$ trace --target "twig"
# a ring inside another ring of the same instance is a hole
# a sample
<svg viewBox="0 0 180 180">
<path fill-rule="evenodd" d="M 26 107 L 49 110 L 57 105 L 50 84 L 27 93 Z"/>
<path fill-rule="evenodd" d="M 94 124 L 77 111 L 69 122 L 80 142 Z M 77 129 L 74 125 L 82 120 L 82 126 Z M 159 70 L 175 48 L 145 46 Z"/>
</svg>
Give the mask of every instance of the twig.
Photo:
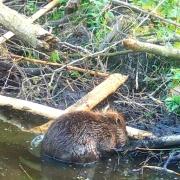
<svg viewBox="0 0 180 180">
<path fill-rule="evenodd" d="M 53 66 L 60 67 L 64 66 L 63 64 L 55 63 L 50 62 L 37 59 L 34 59 L 26 57 L 16 55 L 12 54 L 11 53 L 11 57 L 18 59 L 14 61 L 17 62 L 23 60 L 36 64 L 50 65 Z M 68 70 L 72 70 L 81 72 L 85 73 L 89 73 L 91 75 L 103 77 L 106 77 L 110 75 L 108 73 L 104 73 L 91 70 L 87 69 L 85 69 L 73 66 L 67 65 L 64 67 Z"/>
<path fill-rule="evenodd" d="M 149 98 L 155 102 L 155 103 L 160 104 L 162 105 L 163 103 L 161 100 L 154 98 L 151 94 L 147 96 L 149 97 Z"/>
<path fill-rule="evenodd" d="M 147 168 L 156 170 L 168 173 L 173 174 L 180 176 L 180 173 L 174 171 L 167 168 L 167 167 L 170 163 L 171 161 L 176 160 L 176 161 L 180 159 L 180 154 L 176 155 L 176 156 L 174 155 L 178 152 L 179 153 L 179 151 L 175 151 L 176 152 L 171 153 L 167 160 L 164 164 L 163 167 L 153 166 L 146 166 L 146 165 L 142 167 L 142 169 L 143 171 L 143 168 Z"/>
<path fill-rule="evenodd" d="M 57 42 L 60 43 L 58 44 L 65 45 L 72 48 L 76 50 L 79 50 L 89 55 L 92 55 L 92 53 L 86 49 L 80 46 L 74 45 L 67 42 Z"/>
<path fill-rule="evenodd" d="M 136 11 L 141 12 L 145 14 L 149 14 L 149 15 L 158 19 L 159 19 L 165 23 L 170 24 L 172 24 L 178 27 L 180 27 L 180 24 L 171 20 L 167 19 L 165 19 L 162 17 L 153 13 L 154 12 L 149 12 L 139 8 L 136 6 L 129 3 L 124 2 L 119 0 L 112 0 L 113 4 L 117 5 L 121 5 L 119 4 L 127 6 Z"/>
<path fill-rule="evenodd" d="M 180 176 L 180 173 L 178 173 L 172 170 L 163 168 L 164 167 L 152 166 L 143 166 L 142 169 L 146 168 L 160 171 L 165 172 L 170 174 L 174 174 Z"/>
<path fill-rule="evenodd" d="M 137 147 L 136 150 L 149 151 L 168 151 L 172 150 L 172 148 L 168 148 L 166 149 L 162 148 L 158 149 L 157 147 L 157 149 L 149 148 L 143 148 Z"/>
<path fill-rule="evenodd" d="M 33 179 L 27 172 L 23 167 L 21 164 L 19 166 L 21 170 L 25 173 L 28 178 L 28 179 L 33 180 Z"/>
<path fill-rule="evenodd" d="M 151 97 L 153 97 L 162 87 L 168 83 L 171 79 L 169 79 L 167 80 L 160 85 L 159 85 L 157 89 L 150 94 L 148 95 Z"/>
<path fill-rule="evenodd" d="M 165 1 L 166 0 L 161 0 L 153 10 L 149 12 L 145 18 L 137 25 L 139 26 L 136 26 L 135 30 L 141 26 L 150 16 L 150 15 L 156 11 Z"/>
<path fill-rule="evenodd" d="M 175 151 L 176 152 L 172 152 L 165 163 L 163 167 L 163 168 L 167 169 L 167 167 L 170 163 L 171 161 L 175 160 L 179 160 L 180 158 L 180 154 L 176 155 L 176 156 L 174 155 L 178 152 L 179 153 L 179 151 Z"/>
<path fill-rule="evenodd" d="M 117 41 L 119 42 L 116 42 L 110 46 L 106 48 L 101 51 L 96 52 L 93 54 L 89 54 L 81 58 L 73 60 L 73 61 L 67 64 L 66 64 L 59 68 L 54 70 L 53 73 L 53 74 L 57 73 L 61 71 L 68 66 L 75 64 L 86 59 L 100 56 L 104 54 L 104 53 L 108 51 L 113 47 L 120 43 L 122 41 Z M 52 76 L 52 73 L 48 73 L 46 74 L 39 76 L 41 77 L 48 76 Z M 33 78 L 35 78 L 34 76 Z M 29 79 L 30 81 L 30 78 Z"/>
<path fill-rule="evenodd" d="M 151 43 L 157 43 L 172 42 L 180 42 L 180 35 L 176 34 L 175 33 L 172 37 L 168 37 L 160 38 L 161 39 L 157 38 L 154 38 L 146 40 L 146 42 Z"/>
</svg>

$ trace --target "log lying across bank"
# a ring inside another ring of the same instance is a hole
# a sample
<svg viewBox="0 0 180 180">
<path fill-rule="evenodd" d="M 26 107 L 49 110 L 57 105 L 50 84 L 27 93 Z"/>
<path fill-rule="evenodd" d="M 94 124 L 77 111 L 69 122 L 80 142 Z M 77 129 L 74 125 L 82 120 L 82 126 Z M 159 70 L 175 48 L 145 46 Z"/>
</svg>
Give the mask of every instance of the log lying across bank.
<svg viewBox="0 0 180 180">
<path fill-rule="evenodd" d="M 5 106 L 9 107 L 15 110 L 25 111 L 30 113 L 32 114 L 36 114 L 49 119 L 54 119 L 63 114 L 64 111 L 62 110 L 57 109 L 43 105 L 37 103 L 29 102 L 31 101 L 22 100 L 14 98 L 4 96 L 0 95 L 0 107 L 4 107 Z"/>
<path fill-rule="evenodd" d="M 50 33 L 44 29 L 39 25 L 31 23 L 38 18 L 44 13 L 55 6 L 59 3 L 58 0 L 55 0 L 51 2 L 44 8 L 43 8 L 36 13 L 30 18 L 27 18 L 14 10 L 6 6 L 1 2 L 0 3 L 0 23 L 10 31 L 0 38 L 0 43 L 2 43 L 7 39 L 11 38 L 14 34 L 20 39 L 32 46 L 33 48 L 37 48 L 50 49 L 53 43 L 58 42 L 57 38 Z"/>
<path fill-rule="evenodd" d="M 150 140 L 144 140 L 140 141 L 140 145 L 139 143 L 138 147 L 145 147 L 156 148 L 160 148 L 173 146 L 177 145 L 175 146 L 180 146 L 180 135 L 176 134 L 178 135 L 172 135 L 160 137 L 154 138 Z"/>
<path fill-rule="evenodd" d="M 55 119 L 64 113 L 68 111 L 77 110 L 89 110 L 95 107 L 95 106 L 109 95 L 115 92 L 119 86 L 123 84 L 127 79 L 127 76 L 126 76 L 119 74 L 112 74 L 104 81 L 76 103 L 68 108 L 64 111 L 53 108 L 23 100 L 21 100 L 13 98 L 0 95 L 0 107 L 2 108 L 7 107 L 11 107 L 12 111 L 15 109 L 15 110 L 19 110 L 21 112 L 25 111 L 26 112 L 39 115 L 43 117 L 45 117 L 50 120 L 49 122 L 42 125 L 41 126 L 30 129 L 26 129 L 22 128 L 20 124 L 15 124 L 14 121 L 7 119 L 4 118 L 4 120 L 21 128 L 21 130 L 28 131 L 34 133 L 44 133 L 52 122 Z M 141 139 L 145 137 L 153 137 L 152 133 L 146 131 L 140 130 L 133 128 L 127 126 L 127 130 L 130 137 Z"/>
</svg>

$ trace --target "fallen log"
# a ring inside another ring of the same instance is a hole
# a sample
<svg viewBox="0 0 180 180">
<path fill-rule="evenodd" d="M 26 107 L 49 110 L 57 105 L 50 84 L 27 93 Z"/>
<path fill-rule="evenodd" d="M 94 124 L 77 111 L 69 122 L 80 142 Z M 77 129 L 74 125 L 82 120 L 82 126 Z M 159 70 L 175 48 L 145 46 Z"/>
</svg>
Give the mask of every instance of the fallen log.
<svg viewBox="0 0 180 180">
<path fill-rule="evenodd" d="M 0 107 L 2 107 L 6 106 L 11 108 L 15 110 L 25 111 L 30 113 L 32 114 L 36 114 L 49 119 L 54 119 L 61 115 L 64 111 L 62 110 L 57 109 L 43 105 L 37 103 L 29 102 L 31 101 L 22 100 L 5 96 L 0 95 Z"/>
<path fill-rule="evenodd" d="M 56 1 L 52 1 L 50 5 L 46 6 L 46 8 L 42 9 L 36 13 L 37 14 L 31 17 L 32 18 L 27 18 L 15 11 L 6 6 L 1 2 L 0 3 L 0 24 L 1 24 L 6 28 L 13 32 L 8 32 L 3 36 L 0 39 L 0 43 L 4 42 L 15 34 L 18 38 L 32 46 L 32 47 L 37 48 L 50 49 L 51 46 L 58 41 L 56 37 L 51 34 L 40 26 L 36 24 L 32 24 L 33 21 L 38 18 L 44 13 L 48 11 L 51 8 L 58 4 L 57 0 Z"/>
<path fill-rule="evenodd" d="M 125 39 L 123 40 L 123 44 L 127 49 L 131 49 L 135 51 L 139 51 L 144 52 L 151 53 L 167 57 L 178 59 L 180 59 L 180 50 L 175 48 L 162 46 L 149 43 L 141 42 L 137 40 L 129 38 L 130 39 Z"/>
<path fill-rule="evenodd" d="M 155 137 L 151 139 L 147 140 L 140 140 L 139 142 L 137 141 L 136 149 L 141 148 L 152 148 L 156 149 L 173 146 L 180 146 L 180 135 L 168 135 L 170 136 Z"/>
</svg>

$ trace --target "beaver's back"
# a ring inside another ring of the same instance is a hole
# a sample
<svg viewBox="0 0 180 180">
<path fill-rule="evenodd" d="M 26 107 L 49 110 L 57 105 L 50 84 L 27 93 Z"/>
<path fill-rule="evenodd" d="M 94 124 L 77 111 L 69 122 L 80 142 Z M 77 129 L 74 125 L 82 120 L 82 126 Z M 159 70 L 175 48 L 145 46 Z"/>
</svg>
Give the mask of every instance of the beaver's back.
<svg viewBox="0 0 180 180">
<path fill-rule="evenodd" d="M 120 120 L 112 113 L 105 113 L 86 111 L 78 111 L 74 112 L 67 113 L 61 116 L 51 125 L 46 134 L 42 143 L 42 154 L 47 155 L 51 157 L 65 162 L 82 163 L 87 163 L 92 162 L 97 160 L 107 152 L 109 152 L 113 149 L 125 144 L 126 138 L 126 134 L 124 117 L 120 116 Z M 122 137 L 116 137 L 120 135 Z"/>
</svg>

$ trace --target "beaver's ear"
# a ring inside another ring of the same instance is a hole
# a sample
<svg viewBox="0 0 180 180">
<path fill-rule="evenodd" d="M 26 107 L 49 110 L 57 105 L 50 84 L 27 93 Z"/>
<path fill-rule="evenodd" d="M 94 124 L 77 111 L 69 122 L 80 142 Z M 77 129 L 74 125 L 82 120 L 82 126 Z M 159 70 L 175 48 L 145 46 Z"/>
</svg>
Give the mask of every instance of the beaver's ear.
<svg viewBox="0 0 180 180">
<path fill-rule="evenodd" d="M 126 121 L 126 115 L 125 114 L 120 112 L 118 118 L 122 120 Z"/>
</svg>

